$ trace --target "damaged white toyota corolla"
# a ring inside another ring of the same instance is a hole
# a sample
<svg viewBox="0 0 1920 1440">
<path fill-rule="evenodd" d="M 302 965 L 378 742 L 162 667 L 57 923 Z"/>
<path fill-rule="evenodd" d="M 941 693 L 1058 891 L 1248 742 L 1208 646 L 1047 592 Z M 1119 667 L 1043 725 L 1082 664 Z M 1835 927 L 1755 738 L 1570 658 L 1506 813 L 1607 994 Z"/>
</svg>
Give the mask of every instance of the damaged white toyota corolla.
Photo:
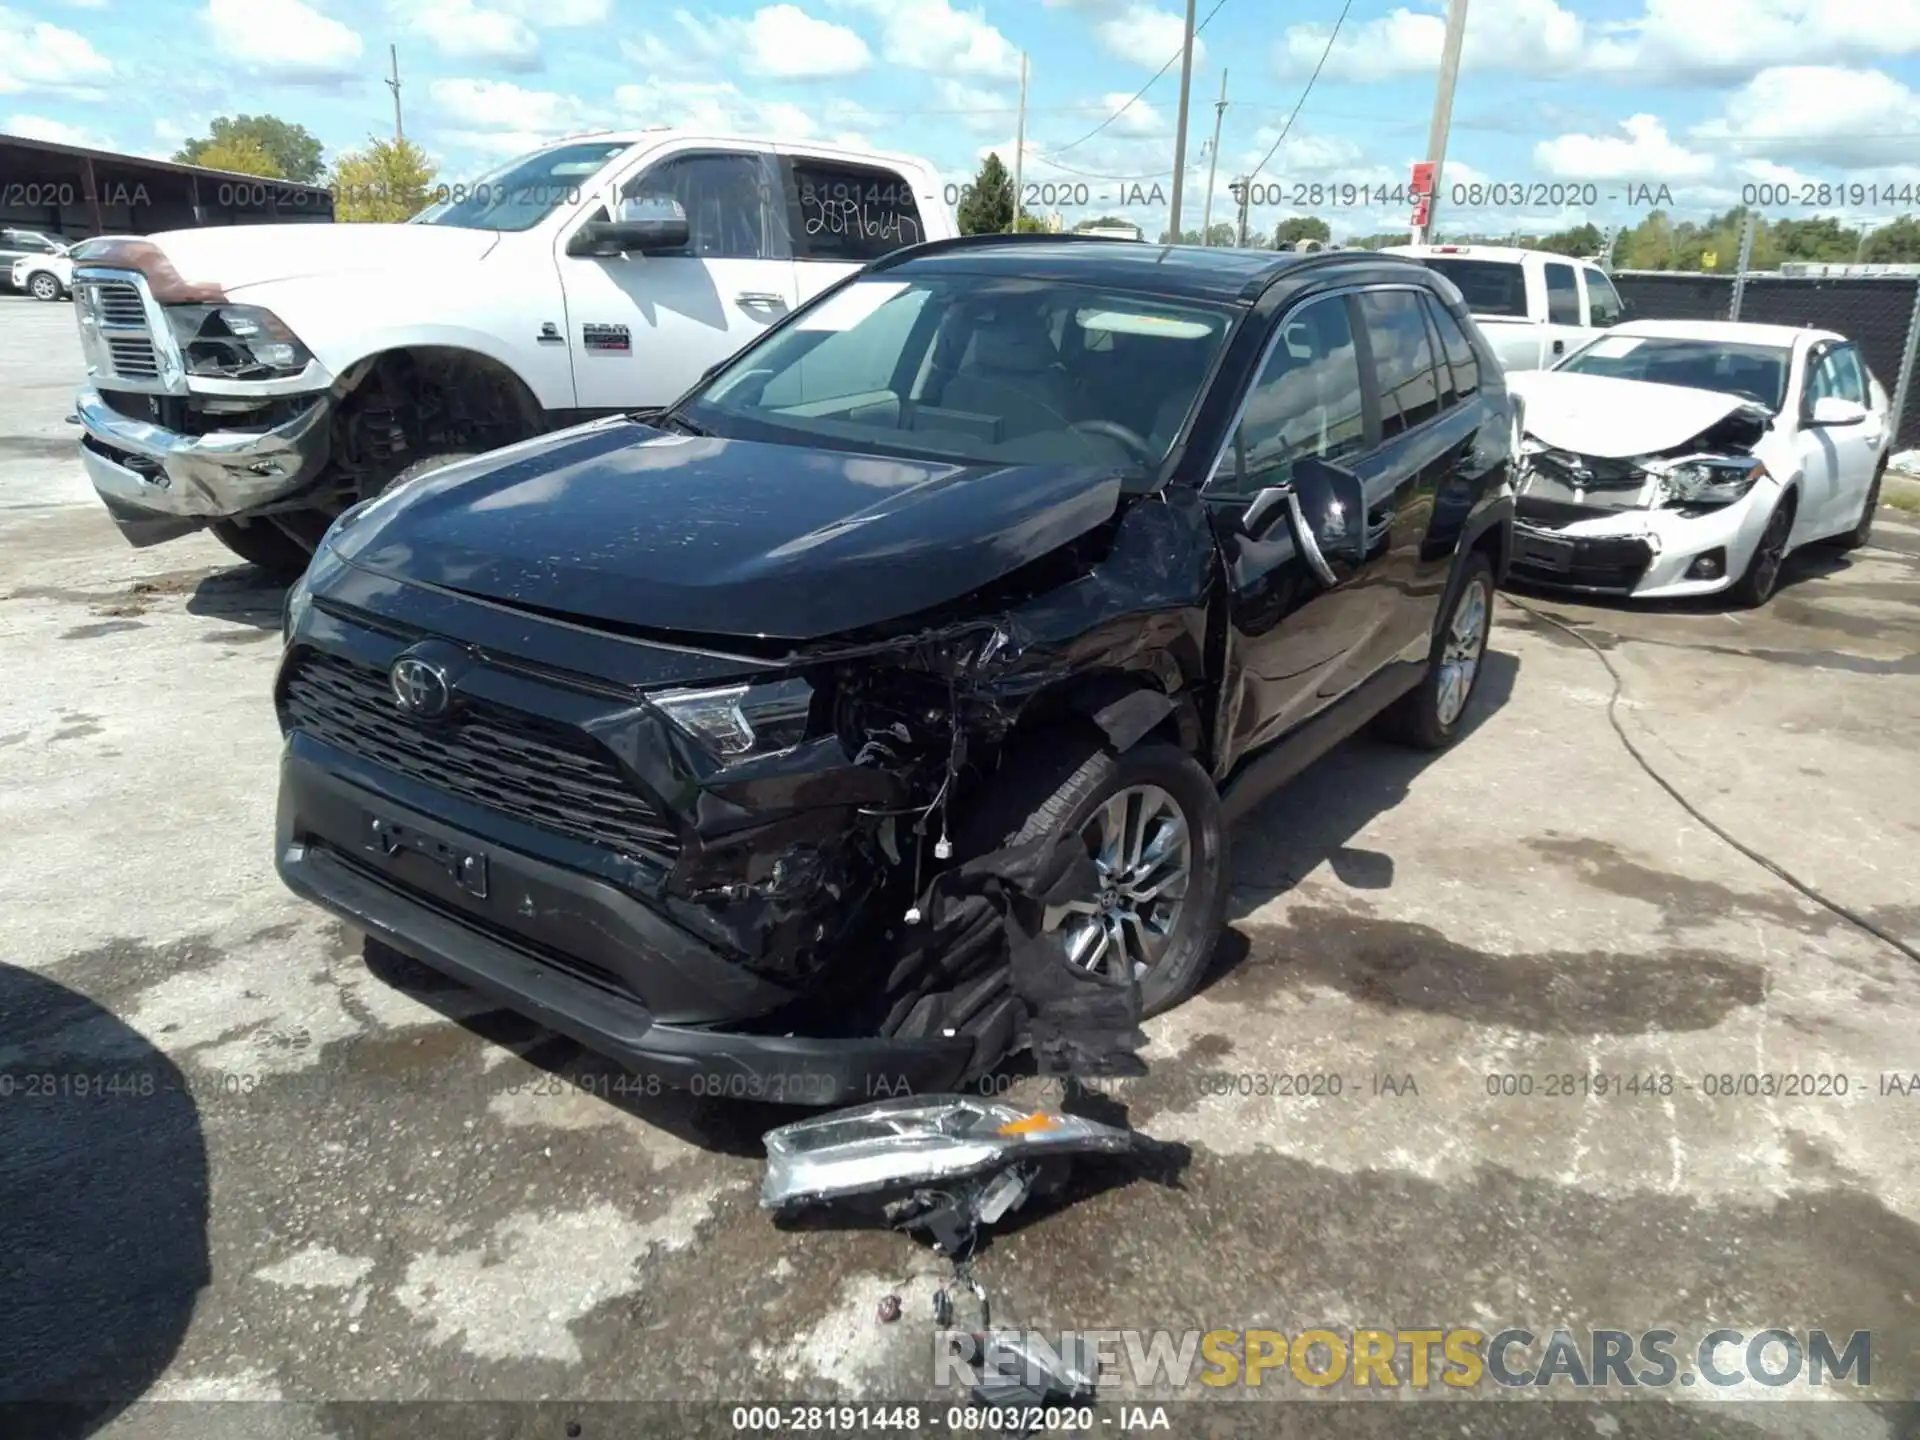
<svg viewBox="0 0 1920 1440">
<path fill-rule="evenodd" d="M 1832 539 L 1854 548 L 1867 542 L 1889 447 L 1888 398 L 1853 342 L 1834 332 L 1755 324 L 1647 320 L 1616 326 L 1550 371 L 1513 373 L 1508 384 L 1524 400 L 1525 460 L 1517 502 L 1511 578 L 1527 583 L 1640 598 L 1666 598 L 1724 592 L 1738 605 L 1759 605 L 1771 595 L 1786 555 L 1801 545 Z"/>
</svg>

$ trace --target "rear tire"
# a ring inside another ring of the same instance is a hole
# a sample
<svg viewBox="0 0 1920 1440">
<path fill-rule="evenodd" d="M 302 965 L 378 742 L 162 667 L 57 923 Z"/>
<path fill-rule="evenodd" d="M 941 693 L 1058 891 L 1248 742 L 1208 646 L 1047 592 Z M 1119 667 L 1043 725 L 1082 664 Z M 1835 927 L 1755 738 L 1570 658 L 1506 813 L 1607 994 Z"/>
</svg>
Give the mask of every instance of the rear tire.
<svg viewBox="0 0 1920 1440">
<path fill-rule="evenodd" d="M 1191 756 L 1172 744 L 1147 740 L 1117 755 L 1077 732 L 1048 732 L 1027 741 L 990 782 L 957 835 L 961 854 L 976 856 L 999 848 L 1072 833 L 1088 834 L 1110 800 L 1128 795 L 1151 838 L 1171 833 L 1163 820 L 1153 825 L 1152 805 L 1170 805 L 1185 827 L 1185 886 L 1156 957 L 1139 977 L 1143 1015 L 1159 1014 L 1189 997 L 1203 979 L 1223 927 L 1228 896 L 1228 846 L 1219 797 L 1210 777 Z M 1114 928 L 1136 937 L 1161 909 L 1146 901 L 1143 925 L 1113 920 Z M 1057 917 L 1063 931 L 1092 921 L 1092 917 L 1076 914 Z M 1162 882 L 1166 869 L 1159 869 L 1135 889 L 1147 890 Z M 1118 883 L 1108 888 L 1109 897 L 1127 887 Z M 1123 883 L 1127 877 L 1117 866 L 1115 880 Z M 1171 842 L 1161 855 L 1172 857 Z"/>
<path fill-rule="evenodd" d="M 277 583 L 291 583 L 304 573 L 312 557 L 310 552 L 269 518 L 256 517 L 249 520 L 232 519 L 215 522 L 210 528 L 215 537 L 236 555 L 264 572 Z"/>
<path fill-rule="evenodd" d="M 1469 552 L 1447 596 L 1431 645 L 1426 672 L 1419 684 L 1383 711 L 1375 728 L 1382 738 L 1417 749 L 1438 752 L 1456 740 L 1476 690 L 1491 629 L 1495 585 L 1491 562 L 1478 550 Z"/>
</svg>

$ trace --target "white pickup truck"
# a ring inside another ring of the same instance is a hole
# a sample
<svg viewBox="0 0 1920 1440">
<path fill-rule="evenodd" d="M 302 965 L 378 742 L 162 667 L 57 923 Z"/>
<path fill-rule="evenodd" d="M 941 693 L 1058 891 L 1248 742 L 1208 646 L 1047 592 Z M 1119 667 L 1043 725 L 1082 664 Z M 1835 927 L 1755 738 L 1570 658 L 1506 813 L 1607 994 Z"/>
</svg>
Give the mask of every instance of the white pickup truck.
<svg viewBox="0 0 1920 1440">
<path fill-rule="evenodd" d="M 1385 247 L 1386 252 L 1415 257 L 1453 282 L 1506 370 L 1547 369 L 1623 318 L 1623 303 L 1608 276 L 1595 264 L 1544 251 L 1505 247 L 1434 244 Z"/>
<path fill-rule="evenodd" d="M 516 159 L 470 185 L 441 187 L 432 206 L 404 224 L 288 224 L 199 229 L 86 241 L 75 250 L 73 288 L 88 377 L 75 402 L 88 475 L 124 535 L 138 547 L 208 527 L 239 556 L 278 573 L 297 573 L 340 510 L 412 473 L 601 415 L 664 406 L 765 328 L 863 264 L 900 247 L 958 233 L 934 167 L 917 158 L 657 129 L 573 137 Z"/>
</svg>

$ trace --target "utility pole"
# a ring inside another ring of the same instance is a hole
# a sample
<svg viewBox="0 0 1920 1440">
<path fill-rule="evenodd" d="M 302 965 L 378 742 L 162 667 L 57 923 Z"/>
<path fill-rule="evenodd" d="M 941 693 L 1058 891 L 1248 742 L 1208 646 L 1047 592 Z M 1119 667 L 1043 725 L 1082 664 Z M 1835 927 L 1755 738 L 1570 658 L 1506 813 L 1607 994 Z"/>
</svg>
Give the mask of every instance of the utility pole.
<svg viewBox="0 0 1920 1440">
<path fill-rule="evenodd" d="M 1203 210 L 1203 223 L 1201 233 L 1202 245 L 1208 243 L 1222 119 L 1227 106 L 1226 96 L 1228 72 L 1223 68 L 1220 100 L 1216 102 L 1216 120 L 1209 155 L 1209 170 L 1206 195 Z"/>
<path fill-rule="evenodd" d="M 1240 177 L 1230 182 L 1230 193 L 1237 201 L 1236 248 L 1246 248 L 1248 237 L 1248 219 L 1251 184 L 1249 177 Z"/>
<path fill-rule="evenodd" d="M 1195 16 L 1196 0 L 1187 0 L 1185 19 L 1171 199 L 1170 234 L 1172 243 L 1180 244 L 1184 172 L 1186 167 L 1186 150 L 1192 58 L 1195 35 Z"/>
<path fill-rule="evenodd" d="M 1415 237 L 1415 243 L 1425 243 L 1433 233 L 1442 187 L 1442 170 L 1450 130 L 1451 110 L 1458 72 L 1467 13 L 1467 0 L 1449 0 L 1443 50 L 1428 144 L 1428 160 L 1433 165 L 1432 189 L 1427 208 L 1427 222 Z"/>
<path fill-rule="evenodd" d="M 390 78 L 385 82 L 392 92 L 393 97 L 395 138 L 396 144 L 404 143 L 404 134 L 402 122 L 401 89 L 397 58 L 397 45 L 390 45 L 390 59 L 391 71 Z"/>
<path fill-rule="evenodd" d="M 1014 200 L 1011 226 L 1013 233 L 1018 233 L 1022 207 L 1021 200 L 1024 151 L 1024 120 L 1027 92 L 1027 54 L 1023 50 L 1021 57 L 1019 104 L 1016 134 L 1016 149 L 1013 181 L 1014 187 Z"/>
</svg>

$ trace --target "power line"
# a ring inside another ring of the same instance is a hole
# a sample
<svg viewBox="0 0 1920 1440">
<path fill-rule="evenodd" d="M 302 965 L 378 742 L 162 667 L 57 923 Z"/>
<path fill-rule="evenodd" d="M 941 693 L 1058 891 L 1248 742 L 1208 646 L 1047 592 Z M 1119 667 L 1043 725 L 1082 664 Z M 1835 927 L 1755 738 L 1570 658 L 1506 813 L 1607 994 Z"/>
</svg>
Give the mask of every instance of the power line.
<svg viewBox="0 0 1920 1440">
<path fill-rule="evenodd" d="M 1246 176 L 1249 185 L 1265 167 L 1286 137 L 1312 89 L 1327 60 L 1351 6 L 1352 0 L 1345 0 L 1343 7 L 1330 33 L 1322 54 L 1293 109 L 1275 142 L 1257 166 Z"/>
<path fill-rule="evenodd" d="M 1149 89 L 1187 52 L 1185 42 L 1128 101 L 1116 110 L 1086 135 L 1068 145 L 1058 147 L 1054 153 L 1060 153 L 1074 148 L 1097 135 L 1146 94 Z M 1199 22 L 1194 31 L 1196 39 L 1227 0 L 1217 0 L 1206 16 Z"/>
</svg>

